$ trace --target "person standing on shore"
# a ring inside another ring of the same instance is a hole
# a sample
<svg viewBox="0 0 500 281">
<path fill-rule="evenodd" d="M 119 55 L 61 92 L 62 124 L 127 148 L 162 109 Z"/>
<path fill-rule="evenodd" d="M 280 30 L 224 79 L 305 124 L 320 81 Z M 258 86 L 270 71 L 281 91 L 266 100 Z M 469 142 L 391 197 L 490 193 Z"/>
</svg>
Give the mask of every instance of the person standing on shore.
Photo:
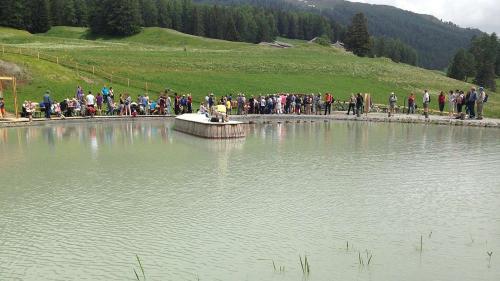
<svg viewBox="0 0 500 281">
<path fill-rule="evenodd" d="M 76 99 L 81 102 L 83 101 L 84 94 L 83 89 L 79 84 L 77 87 L 77 88 L 75 96 Z"/>
<path fill-rule="evenodd" d="M 0 118 L 4 118 L 6 113 L 5 112 L 5 102 L 3 97 L 0 97 Z"/>
<path fill-rule="evenodd" d="M 91 91 L 89 91 L 87 96 L 86 97 L 86 101 L 87 113 L 92 117 L 94 117 L 95 111 L 95 98 Z"/>
<path fill-rule="evenodd" d="M 471 91 L 470 95 L 468 99 L 469 114 L 469 118 L 471 119 L 475 118 L 475 106 L 477 99 L 477 93 L 475 88 L 472 88 Z"/>
<path fill-rule="evenodd" d="M 407 114 L 414 114 L 415 112 L 415 102 L 416 98 L 414 93 L 411 93 L 409 97 L 408 98 L 408 110 Z"/>
<path fill-rule="evenodd" d="M 172 104 L 171 100 L 170 95 L 167 95 L 166 98 L 166 111 L 167 115 L 171 115 L 171 102 Z"/>
<path fill-rule="evenodd" d="M 389 110 L 388 117 L 392 117 L 395 113 L 395 109 L 397 101 L 397 98 L 394 92 L 392 92 L 389 98 Z"/>
<path fill-rule="evenodd" d="M 107 100 L 107 98 L 109 95 L 110 91 L 106 85 L 105 84 L 101 90 L 101 93 L 103 97 L 103 100 Z"/>
<path fill-rule="evenodd" d="M 465 95 L 463 91 L 460 91 L 460 92 L 456 98 L 457 114 L 458 116 L 455 118 L 459 119 L 463 119 L 463 115 L 462 110 L 465 100 Z"/>
<path fill-rule="evenodd" d="M 355 110 L 356 102 L 357 97 L 353 96 L 355 95 L 353 94 L 352 93 L 349 99 L 348 110 L 347 115 L 349 115 L 352 108 L 352 110 L 353 114 L 351 115 L 355 115 L 356 113 L 356 108 Z"/>
<path fill-rule="evenodd" d="M 443 91 L 441 91 L 438 97 L 439 110 L 441 114 L 443 113 L 445 105 L 446 100 L 446 96 L 445 96 Z"/>
<path fill-rule="evenodd" d="M 360 92 L 358 93 L 355 99 L 356 113 L 357 117 L 360 117 L 363 109 L 364 103 L 364 99 Z"/>
<path fill-rule="evenodd" d="M 428 91 L 426 89 L 423 96 L 423 103 L 424 115 L 427 120 L 429 117 L 429 111 L 430 95 Z"/>
<path fill-rule="evenodd" d="M 330 93 L 326 93 L 325 96 L 325 114 L 323 115 L 329 115 L 331 114 L 331 110 L 333 97 Z"/>
<path fill-rule="evenodd" d="M 51 91 L 47 90 L 44 95 L 43 97 L 43 101 L 45 109 L 45 118 L 50 119 L 51 117 L 51 110 L 52 100 L 50 96 L 50 92 Z"/>
<path fill-rule="evenodd" d="M 455 93 L 452 89 L 449 93 L 448 97 L 449 105 L 449 116 L 454 116 L 454 115 L 456 112 L 456 101 L 458 94 L 458 89 Z"/>
<path fill-rule="evenodd" d="M 483 87 L 480 87 L 476 102 L 477 108 L 477 118 L 478 120 L 482 120 L 483 118 L 483 110 L 484 102 L 487 100 L 486 97 L 487 96 L 485 92 Z"/>
</svg>

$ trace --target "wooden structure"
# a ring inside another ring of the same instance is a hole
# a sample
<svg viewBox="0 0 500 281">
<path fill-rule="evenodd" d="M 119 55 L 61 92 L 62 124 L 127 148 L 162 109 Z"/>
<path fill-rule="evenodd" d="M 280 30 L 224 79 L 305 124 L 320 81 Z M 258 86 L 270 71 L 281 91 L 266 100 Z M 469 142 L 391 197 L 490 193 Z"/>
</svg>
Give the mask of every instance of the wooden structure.
<svg viewBox="0 0 500 281">
<path fill-rule="evenodd" d="M 15 77 L 1 77 L 0 75 L 0 89 L 2 88 L 1 83 L 3 81 L 10 81 L 12 86 L 12 93 L 14 97 L 14 101 L 15 113 L 16 118 L 20 117 L 18 115 L 17 89 L 17 82 Z"/>
<path fill-rule="evenodd" d="M 223 122 L 211 122 L 205 115 L 199 114 L 185 114 L 175 118 L 174 129 L 181 132 L 200 137 L 214 139 L 219 139 L 242 138 L 246 136 L 246 128 L 244 123 L 235 121 Z"/>
</svg>

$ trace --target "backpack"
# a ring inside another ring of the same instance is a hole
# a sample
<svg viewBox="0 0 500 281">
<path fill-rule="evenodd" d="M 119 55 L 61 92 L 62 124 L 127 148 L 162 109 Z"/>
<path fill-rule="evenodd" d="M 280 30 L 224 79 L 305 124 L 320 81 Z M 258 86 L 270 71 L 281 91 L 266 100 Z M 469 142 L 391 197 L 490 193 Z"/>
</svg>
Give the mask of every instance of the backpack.
<svg viewBox="0 0 500 281">
<path fill-rule="evenodd" d="M 483 100 L 483 103 L 487 103 L 489 96 L 489 95 L 485 93 L 485 96 Z"/>
<path fill-rule="evenodd" d="M 431 103 L 431 95 L 429 93 L 428 103 Z"/>
</svg>

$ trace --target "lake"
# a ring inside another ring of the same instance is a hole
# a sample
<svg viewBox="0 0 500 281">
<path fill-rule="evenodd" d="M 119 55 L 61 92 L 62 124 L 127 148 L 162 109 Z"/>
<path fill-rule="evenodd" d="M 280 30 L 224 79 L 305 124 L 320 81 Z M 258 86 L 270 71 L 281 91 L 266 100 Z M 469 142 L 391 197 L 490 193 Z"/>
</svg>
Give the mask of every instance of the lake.
<svg viewBox="0 0 500 281">
<path fill-rule="evenodd" d="M 21 128 L 0 128 L 0 280 L 136 280 L 134 268 L 142 279 L 142 273 L 135 256 L 140 257 L 147 280 L 419 280 L 500 280 L 500 129 L 383 123 L 343 122 L 260 125 L 251 125 L 246 140 L 207 140 L 186 135 L 173 130 L 171 121 L 136 120 L 101 123 L 84 122 Z M 300 262 L 306 254 L 311 271 L 305 277 Z"/>
</svg>

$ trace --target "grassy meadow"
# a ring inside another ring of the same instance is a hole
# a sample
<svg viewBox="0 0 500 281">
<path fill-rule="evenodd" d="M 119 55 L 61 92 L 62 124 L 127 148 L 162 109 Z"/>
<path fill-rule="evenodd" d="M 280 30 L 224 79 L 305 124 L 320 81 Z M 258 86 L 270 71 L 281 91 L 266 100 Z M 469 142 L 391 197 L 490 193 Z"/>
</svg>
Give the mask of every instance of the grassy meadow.
<svg viewBox="0 0 500 281">
<path fill-rule="evenodd" d="M 246 96 L 282 92 L 305 93 L 332 92 L 337 99 L 344 100 L 352 93 L 359 92 L 371 93 L 375 103 L 386 103 L 390 92 L 395 91 L 401 103 L 410 92 L 417 92 L 419 99 L 424 89 L 429 89 L 435 96 L 440 90 L 467 89 L 472 85 L 444 77 L 442 73 L 396 63 L 384 58 L 360 58 L 344 51 L 296 40 L 279 39 L 294 46 L 288 49 L 196 37 L 171 30 L 158 28 L 145 28 L 139 35 L 123 38 L 97 38 L 90 36 L 85 28 L 55 27 L 45 34 L 32 35 L 26 32 L 0 27 L 0 44 L 10 49 L 21 48 L 23 54 L 29 52 L 58 57 L 65 66 L 24 55 L 0 52 L 0 60 L 18 64 L 24 72 L 19 88 L 20 100 L 29 99 L 39 101 L 44 91 L 49 89 L 56 100 L 73 95 L 77 85 L 82 85 L 87 90 L 97 91 L 105 84 L 113 86 L 116 93 L 128 92 L 134 96 L 144 93 L 147 81 L 149 94 L 154 97 L 163 89 L 170 88 L 179 93 L 192 93 L 195 101 L 199 101 L 208 93 L 212 92 L 218 95 L 243 92 Z M 494 95 L 490 95 L 490 101 L 486 109 L 486 115 L 500 118 L 500 104 Z M 13 111 L 12 101 L 7 93 L 7 109 Z M 66 65 L 79 64 L 79 71 Z M 93 66 L 100 70 L 94 74 L 89 70 Z M 433 98 L 432 106 L 437 108 L 437 98 Z M 111 83 L 110 75 L 115 77 Z"/>
</svg>

